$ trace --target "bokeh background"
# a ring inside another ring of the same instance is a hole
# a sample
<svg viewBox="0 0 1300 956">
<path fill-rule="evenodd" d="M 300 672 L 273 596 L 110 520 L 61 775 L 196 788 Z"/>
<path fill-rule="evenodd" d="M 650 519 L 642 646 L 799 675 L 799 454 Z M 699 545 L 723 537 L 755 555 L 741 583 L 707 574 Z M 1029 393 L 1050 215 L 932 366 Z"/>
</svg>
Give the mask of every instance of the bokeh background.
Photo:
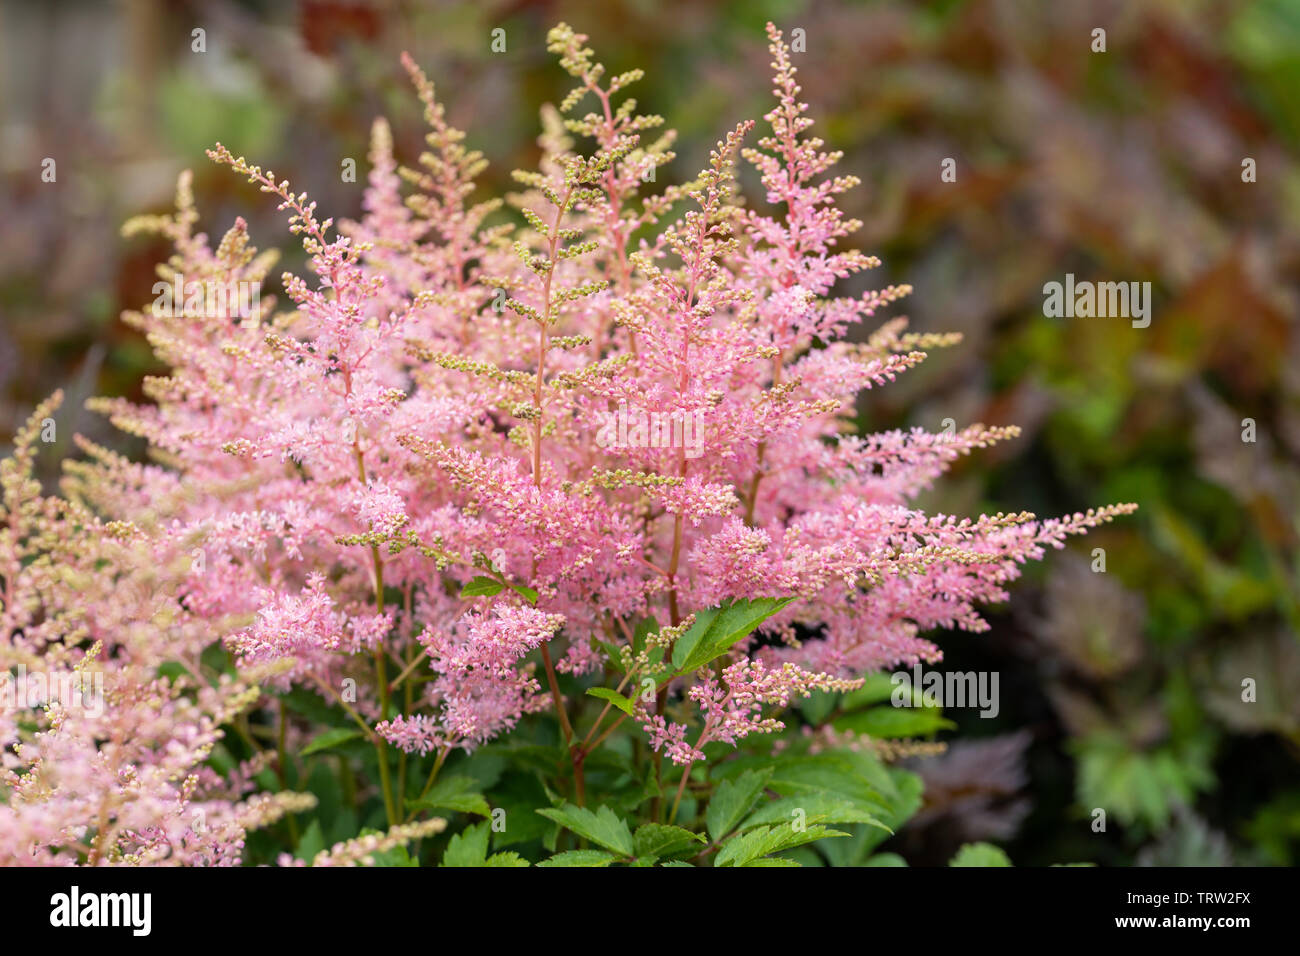
<svg viewBox="0 0 1300 956">
<path fill-rule="evenodd" d="M 484 187 L 510 190 L 509 170 L 535 164 L 538 109 L 569 86 L 545 50 L 545 30 L 560 19 L 583 31 L 611 70 L 647 69 L 634 95 L 680 131 L 678 155 L 655 186 L 691 178 L 720 134 L 770 107 L 764 21 L 806 31 L 807 51 L 794 56 L 818 129 L 862 183 L 845 204 L 864 224 L 856 242 L 886 263 L 867 280 L 914 285 L 902 308 L 920 331 L 960 330 L 966 339 L 861 403 L 864 428 L 1019 423 L 1023 438 L 967 460 L 928 497 L 927 506 L 951 512 L 1028 509 L 1045 516 L 1130 499 L 1142 510 L 1033 568 L 986 636 L 940 635 L 950 669 L 998 671 L 1002 710 L 995 720 L 956 710 L 948 753 L 916 763 L 927 782 L 925 810 L 887 846 L 916 864 L 945 862 L 961 841 L 997 841 L 1019 865 L 1085 860 L 1107 864 L 1294 865 L 1300 852 L 1300 347 L 1296 324 L 1300 249 L 1300 0 L 821 2 L 642 0 L 477 2 L 156 0 L 0 0 L 0 443 L 49 391 L 70 393 L 43 475 L 53 481 L 73 430 L 133 453 L 140 450 L 80 407 L 88 395 L 138 395 L 141 376 L 157 372 L 146 343 L 116 318 L 147 301 L 165 247 L 117 235 L 129 215 L 168 209 L 179 170 L 192 167 L 205 229 L 220 233 L 241 213 L 260 242 L 294 252 L 272 203 L 202 155 L 216 139 L 310 192 L 328 216 L 358 216 L 371 118 L 389 116 L 403 162 L 415 161 L 424 131 L 397 55 L 408 49 L 435 82 L 452 120 L 491 161 Z M 1121 319 L 1045 319 L 1042 286 L 1070 272 L 1081 280 L 1151 282 L 1155 317 L 1146 330 Z M 957 159 L 957 182 L 940 181 L 943 158 Z M 492 53 L 490 32 L 504 27 L 507 51 Z M 343 159 L 356 159 L 358 183 L 341 179 Z M 1258 682 L 1255 703 L 1240 700 L 1245 677 Z M 1091 51 L 1094 28 L 1106 29 L 1106 53 Z M 1257 442 L 1242 442 L 1242 419 L 1256 421 Z M 1257 182 L 1241 181 L 1244 157 L 1255 159 Z M 56 182 L 41 181 L 44 158 L 56 160 Z M 1106 574 L 1091 570 L 1096 547 L 1106 550 Z M 1093 832 L 1094 808 L 1107 810 L 1106 832 Z M 203 29 L 206 52 L 193 51 L 193 30 Z"/>
</svg>

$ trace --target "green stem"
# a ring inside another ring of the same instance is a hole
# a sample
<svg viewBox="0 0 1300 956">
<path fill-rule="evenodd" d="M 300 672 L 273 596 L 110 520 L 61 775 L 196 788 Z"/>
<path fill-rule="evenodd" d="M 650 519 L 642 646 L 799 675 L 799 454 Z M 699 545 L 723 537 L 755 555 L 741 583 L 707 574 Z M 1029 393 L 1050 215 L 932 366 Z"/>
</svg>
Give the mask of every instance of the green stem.
<svg viewBox="0 0 1300 956">
<path fill-rule="evenodd" d="M 433 767 L 419 796 L 416 802 L 424 799 L 433 785 L 444 762 L 450 751 L 450 746 L 442 748 L 439 752 Z M 409 822 L 419 810 L 413 810 L 406 816 L 406 822 Z"/>
<path fill-rule="evenodd" d="M 286 736 L 287 716 L 285 703 L 282 698 L 279 702 L 279 725 L 277 739 L 277 770 L 282 790 L 288 790 L 289 786 L 287 774 L 287 755 Z M 290 813 L 286 817 L 291 843 L 295 848 L 298 844 L 299 838 L 296 820 L 294 814 Z"/>
<path fill-rule="evenodd" d="M 674 802 L 667 822 L 671 824 L 675 821 L 693 763 L 693 762 L 687 764 L 683 771 L 677 790 Z"/>
</svg>

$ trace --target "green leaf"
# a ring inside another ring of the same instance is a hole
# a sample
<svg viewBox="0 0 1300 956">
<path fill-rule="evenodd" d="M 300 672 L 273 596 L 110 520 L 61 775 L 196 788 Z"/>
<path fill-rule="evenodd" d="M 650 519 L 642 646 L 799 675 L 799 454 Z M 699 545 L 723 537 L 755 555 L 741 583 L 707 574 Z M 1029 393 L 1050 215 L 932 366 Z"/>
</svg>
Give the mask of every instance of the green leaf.
<svg viewBox="0 0 1300 956">
<path fill-rule="evenodd" d="M 796 811 L 803 811 L 802 822 L 806 824 L 850 824 L 861 823 L 877 827 L 889 833 L 894 832 L 874 815 L 847 799 L 830 793 L 809 792 L 786 797 L 767 803 L 746 819 L 739 828 L 743 831 L 758 826 L 792 822 Z"/>
<path fill-rule="evenodd" d="M 489 823 L 485 821 L 469 827 L 452 837 L 443 856 L 442 867 L 480 867 L 486 865 L 489 835 Z"/>
<path fill-rule="evenodd" d="M 878 738 L 900 738 L 928 736 L 940 730 L 955 728 L 955 723 L 943 717 L 941 709 L 936 707 L 892 707 L 878 706 L 844 715 L 834 720 L 831 725 L 838 731 L 849 731 Z"/>
<path fill-rule="evenodd" d="M 503 850 L 533 841 L 540 841 L 555 830 L 554 823 L 533 813 L 535 807 L 547 805 L 548 801 L 542 786 L 531 773 L 509 774 L 492 792 L 492 808 L 501 810 L 509 823 L 507 827 L 492 834 L 492 847 L 497 850 Z"/>
<path fill-rule="evenodd" d="M 847 713 L 874 704 L 890 700 L 896 687 L 892 674 L 882 672 L 866 675 L 863 686 L 844 695 L 840 702 L 840 709 Z"/>
<path fill-rule="evenodd" d="M 708 832 L 714 841 L 718 841 L 728 834 L 753 807 L 761 795 L 773 772 L 772 767 L 746 772 L 734 780 L 726 780 L 719 784 L 709 802 L 705 817 Z"/>
<path fill-rule="evenodd" d="M 834 692 L 822 691 L 816 691 L 797 704 L 800 713 L 807 722 L 815 726 L 821 726 L 834 711 L 840 695 Z"/>
<path fill-rule="evenodd" d="M 416 810 L 429 809 L 447 809 L 487 817 L 491 815 L 491 808 L 482 794 L 478 792 L 479 783 L 472 778 L 461 776 L 454 776 L 439 780 L 424 797 L 407 803 L 409 807 Z"/>
<path fill-rule="evenodd" d="M 536 605 L 538 598 L 538 592 L 533 588 L 522 585 L 518 585 L 512 584 L 511 587 L 514 591 L 524 597 L 529 604 Z"/>
<path fill-rule="evenodd" d="M 865 867 L 907 867 L 908 865 L 904 858 L 895 853 L 880 853 L 868 857 L 861 865 Z"/>
<path fill-rule="evenodd" d="M 341 728 L 336 728 L 327 731 L 317 736 L 300 752 L 300 756 L 307 756 L 331 748 L 347 741 L 364 736 L 359 729 Z"/>
<path fill-rule="evenodd" d="M 580 836 L 608 849 L 621 856 L 628 858 L 636 854 L 632 834 L 626 822 L 619 817 L 607 806 L 601 806 L 597 813 L 565 803 L 559 807 L 538 809 L 537 813 L 555 821 Z"/>
<path fill-rule="evenodd" d="M 656 618 L 651 616 L 641 619 L 638 623 L 634 632 L 632 648 L 634 654 L 638 654 L 645 648 L 648 637 L 652 634 L 657 634 L 661 626 Z"/>
<path fill-rule="evenodd" d="M 777 859 L 792 861 L 803 867 L 813 867 L 824 868 L 826 864 L 818 853 L 809 847 L 805 846 L 791 849 L 782 853 Z M 836 843 L 843 843 L 845 840 L 840 840 Z"/>
<path fill-rule="evenodd" d="M 608 701 L 629 716 L 633 715 L 634 707 L 634 702 L 612 689 L 604 687 L 587 688 L 586 693 L 591 696 Z"/>
<path fill-rule="evenodd" d="M 603 649 L 610 664 L 621 673 L 627 673 L 622 651 L 628 650 L 633 660 L 645 650 L 649 635 L 658 633 L 660 626 L 654 617 L 647 617 L 638 622 L 630 645 L 620 645 L 606 641 L 597 641 L 598 645 Z M 663 659 L 666 649 L 662 646 L 655 646 L 647 652 L 647 665 L 652 669 L 658 666 Z"/>
<path fill-rule="evenodd" d="M 637 828 L 634 839 L 635 851 L 637 858 L 654 856 L 659 857 L 671 855 L 684 849 L 694 847 L 707 842 L 704 836 L 676 826 L 647 823 Z"/>
<path fill-rule="evenodd" d="M 540 867 L 605 867 L 616 861 L 617 857 L 605 851 L 587 849 L 564 851 L 536 864 Z"/>
<path fill-rule="evenodd" d="M 724 653 L 768 619 L 794 601 L 793 597 L 781 598 L 762 598 L 732 602 L 722 606 L 698 612 L 692 625 L 675 643 L 671 660 L 674 669 L 679 675 L 689 673 L 707 664 Z"/>
<path fill-rule="evenodd" d="M 882 790 L 890 787 L 889 776 L 873 757 L 845 751 L 834 751 L 813 755 L 800 755 L 782 759 L 777 764 L 769 787 L 784 796 L 814 793 L 831 793 L 841 796 L 859 807 L 870 808 L 888 806 Z"/>
<path fill-rule="evenodd" d="M 462 588 L 460 598 L 466 598 L 484 596 L 494 596 L 500 593 L 505 587 L 502 583 L 494 579 L 484 576 L 476 576 Z"/>
<path fill-rule="evenodd" d="M 419 867 L 419 861 L 411 857 L 407 846 L 401 845 L 382 851 L 370 854 L 373 860 L 373 867 Z"/>
<path fill-rule="evenodd" d="M 1012 867 L 1011 862 L 1003 850 L 991 844 L 982 842 L 977 842 L 964 845 L 949 863 L 949 867 Z"/>
<path fill-rule="evenodd" d="M 296 858 L 310 864 L 317 854 L 327 847 L 319 820 L 313 819 L 303 834 L 294 852 Z"/>
<path fill-rule="evenodd" d="M 619 647 L 611 642 L 598 640 L 597 645 L 604 651 L 607 661 L 621 673 L 626 673 L 622 660 Z"/>
<path fill-rule="evenodd" d="M 487 859 L 483 865 L 490 868 L 518 868 L 531 866 L 530 862 L 513 851 L 495 853 Z"/>
<path fill-rule="evenodd" d="M 845 832 L 819 826 L 811 826 L 796 830 L 792 824 L 784 824 L 778 827 L 760 827 L 735 836 L 724 843 L 715 860 L 715 866 L 743 866 L 770 854 L 827 838 L 849 836 Z"/>
</svg>

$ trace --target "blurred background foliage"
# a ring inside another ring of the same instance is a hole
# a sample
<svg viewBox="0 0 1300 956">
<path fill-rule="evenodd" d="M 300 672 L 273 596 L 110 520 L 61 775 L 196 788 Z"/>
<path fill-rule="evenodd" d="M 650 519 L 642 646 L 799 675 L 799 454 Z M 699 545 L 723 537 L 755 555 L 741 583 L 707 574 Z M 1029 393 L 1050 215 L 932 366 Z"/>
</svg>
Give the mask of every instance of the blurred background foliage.
<svg viewBox="0 0 1300 956">
<path fill-rule="evenodd" d="M 1000 672 L 1002 713 L 989 721 L 959 710 L 947 753 L 911 761 L 927 782 L 924 809 L 886 848 L 914 863 L 945 862 L 962 841 L 994 840 L 1021 865 L 1083 859 L 1108 864 L 1294 864 L 1300 851 L 1300 347 L 1296 326 L 1300 244 L 1300 2 L 1290 0 L 818 2 L 667 0 L 412 2 L 393 0 L 124 0 L 113 3 L 0 0 L 0 436 L 56 386 L 71 393 L 44 468 L 51 479 L 74 431 L 139 452 L 79 407 L 89 394 L 138 395 L 141 375 L 157 372 L 146 344 L 116 317 L 148 300 L 163 247 L 118 239 L 120 222 L 137 212 L 168 209 L 178 171 L 191 166 L 206 230 L 219 233 L 240 213 L 264 243 L 282 243 L 281 215 L 237 178 L 205 161 L 202 150 L 218 140 L 310 192 L 329 216 L 358 216 L 371 118 L 388 115 L 404 162 L 421 149 L 420 114 L 397 60 L 408 49 L 436 83 L 451 119 L 491 161 L 484 188 L 510 190 L 509 170 L 535 165 L 538 108 L 568 90 L 544 48 L 545 29 L 563 19 L 585 33 L 611 70 L 647 69 L 634 95 L 681 132 L 677 160 L 660 172 L 661 181 L 690 179 L 725 129 L 770 107 L 763 21 L 807 31 L 796 65 L 820 133 L 865 184 L 847 196 L 848 211 L 865 223 L 856 241 L 886 263 L 870 283 L 910 282 L 917 291 L 903 306 L 919 331 L 960 330 L 966 340 L 860 404 L 864 428 L 1019 423 L 1023 437 L 964 462 L 927 497 L 926 506 L 949 512 L 1029 509 L 1046 516 L 1132 499 L 1142 510 L 1034 568 L 986 636 L 941 635 L 948 668 Z M 1045 319 L 1042 286 L 1072 273 L 1080 280 L 1151 282 L 1155 307 L 1149 329 L 1121 319 Z M 42 158 L 57 160 L 57 182 L 41 182 Z M 490 52 L 492 28 L 506 29 L 506 52 Z M 956 183 L 939 179 L 945 157 L 957 160 Z M 1091 52 L 1093 28 L 1106 29 L 1106 53 Z M 343 159 L 356 159 L 358 183 L 342 181 Z M 1242 183 L 1244 157 L 1256 160 L 1257 182 Z M 1256 422 L 1257 442 L 1242 441 L 1243 418 Z M 1244 678 L 1256 681 L 1256 701 L 1242 701 Z M 193 30 L 203 29 L 206 52 L 193 52 Z"/>
</svg>

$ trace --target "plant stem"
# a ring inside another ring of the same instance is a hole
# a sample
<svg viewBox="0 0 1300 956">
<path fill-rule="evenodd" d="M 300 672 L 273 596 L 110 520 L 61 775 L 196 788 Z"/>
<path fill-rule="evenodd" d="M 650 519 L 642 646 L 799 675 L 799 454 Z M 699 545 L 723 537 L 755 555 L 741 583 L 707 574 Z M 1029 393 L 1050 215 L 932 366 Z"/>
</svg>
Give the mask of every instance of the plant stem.
<svg viewBox="0 0 1300 956">
<path fill-rule="evenodd" d="M 547 644 L 543 643 L 540 648 L 544 663 L 549 687 L 560 722 L 566 746 L 570 746 L 573 738 L 573 730 L 564 706 L 557 679 Z"/>
<path fill-rule="evenodd" d="M 416 802 L 423 799 L 432 787 L 445 760 L 450 751 L 450 746 L 445 746 L 439 752 L 429 776 Z M 407 823 L 420 811 L 417 809 L 411 811 L 406 818 Z"/>
<path fill-rule="evenodd" d="M 580 747 L 574 749 L 572 753 L 572 761 L 574 773 L 576 802 L 579 807 L 585 807 L 585 782 L 584 769 L 585 753 Z"/>
<path fill-rule="evenodd" d="M 279 723 L 277 739 L 277 770 L 282 790 L 288 790 L 286 733 L 287 719 L 286 707 L 283 698 L 279 702 Z M 291 841 L 296 848 L 299 839 L 296 821 L 294 814 L 287 813 L 286 820 Z"/>
<path fill-rule="evenodd" d="M 594 750 L 615 731 L 622 722 L 628 718 L 628 714 L 622 714 L 594 741 L 589 750 Z"/>
<path fill-rule="evenodd" d="M 676 793 L 675 799 L 667 822 L 671 824 L 676 820 L 677 813 L 680 805 L 693 763 L 693 762 L 687 764 L 683 771 Z"/>
<path fill-rule="evenodd" d="M 371 733 L 376 749 L 386 815 L 390 826 L 396 826 L 398 819 L 398 813 L 394 799 L 387 754 L 387 743 L 381 736 Z M 380 720 L 388 720 L 389 689 L 387 680 L 385 652 L 382 645 L 375 648 L 374 656 L 376 680 L 380 703 Z M 383 577 L 383 562 L 377 545 L 370 545 L 374 575 L 375 600 L 377 611 L 381 616 L 384 612 Z M 363 454 L 358 439 L 352 443 L 362 486 L 368 484 Z"/>
</svg>

